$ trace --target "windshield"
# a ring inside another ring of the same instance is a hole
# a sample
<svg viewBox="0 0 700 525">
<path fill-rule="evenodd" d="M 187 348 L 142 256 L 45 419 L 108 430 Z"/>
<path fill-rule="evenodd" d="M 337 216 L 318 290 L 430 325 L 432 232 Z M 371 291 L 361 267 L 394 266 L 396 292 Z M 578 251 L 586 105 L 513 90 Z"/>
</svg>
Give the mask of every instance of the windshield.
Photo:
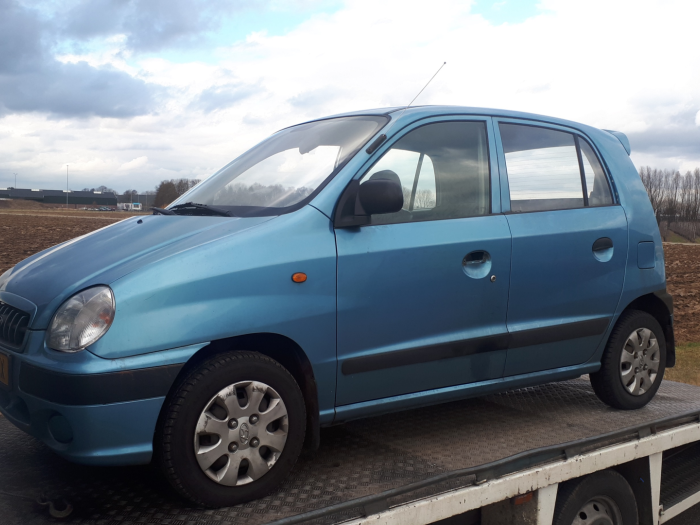
<svg viewBox="0 0 700 525">
<path fill-rule="evenodd" d="M 337 118 L 307 123 L 282 130 L 243 154 L 211 177 L 195 187 L 171 204 L 195 203 L 218 207 L 236 216 L 253 216 L 276 215 L 295 210 L 302 206 L 330 177 L 341 166 L 388 121 L 384 116 L 358 116 Z"/>
</svg>

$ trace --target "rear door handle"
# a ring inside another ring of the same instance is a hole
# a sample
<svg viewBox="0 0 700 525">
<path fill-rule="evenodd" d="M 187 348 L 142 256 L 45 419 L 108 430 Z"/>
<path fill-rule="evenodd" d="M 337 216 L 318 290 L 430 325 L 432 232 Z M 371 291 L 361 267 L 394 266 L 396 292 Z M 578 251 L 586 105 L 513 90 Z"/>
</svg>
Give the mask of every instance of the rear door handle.
<svg viewBox="0 0 700 525">
<path fill-rule="evenodd" d="M 613 248 L 613 240 L 607 237 L 603 237 L 596 240 L 593 244 L 592 248 L 593 252 L 598 252 L 609 249 Z"/>
</svg>

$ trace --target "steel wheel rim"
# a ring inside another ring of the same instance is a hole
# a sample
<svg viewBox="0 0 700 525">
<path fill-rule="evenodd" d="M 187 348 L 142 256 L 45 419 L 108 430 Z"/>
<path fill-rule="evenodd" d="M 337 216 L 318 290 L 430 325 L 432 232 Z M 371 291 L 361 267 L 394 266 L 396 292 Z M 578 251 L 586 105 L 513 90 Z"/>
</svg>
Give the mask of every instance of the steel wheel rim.
<svg viewBox="0 0 700 525">
<path fill-rule="evenodd" d="M 196 460 L 202 472 L 218 484 L 229 486 L 237 486 L 250 483 L 260 478 L 270 471 L 282 454 L 288 435 L 288 413 L 282 397 L 271 386 L 255 381 L 241 381 L 225 387 L 209 400 L 199 416 L 194 434 L 194 451 Z"/>
<path fill-rule="evenodd" d="M 620 377 L 624 386 L 629 393 L 635 396 L 642 395 L 648 391 L 656 381 L 660 364 L 660 348 L 655 334 L 649 328 L 640 328 L 633 331 L 628 337 L 623 347 L 620 362 Z"/>
<path fill-rule="evenodd" d="M 623 525 L 622 516 L 618 506 L 611 498 L 604 496 L 596 496 L 583 505 L 574 518 L 572 525 Z"/>
</svg>

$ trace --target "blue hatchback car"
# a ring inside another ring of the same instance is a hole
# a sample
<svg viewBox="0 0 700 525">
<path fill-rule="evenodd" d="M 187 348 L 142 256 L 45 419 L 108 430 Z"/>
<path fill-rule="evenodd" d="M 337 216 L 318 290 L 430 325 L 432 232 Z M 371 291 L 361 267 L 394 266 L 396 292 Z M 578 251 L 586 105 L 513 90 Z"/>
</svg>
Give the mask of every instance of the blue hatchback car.
<svg viewBox="0 0 700 525">
<path fill-rule="evenodd" d="M 174 488 L 189 501 L 206 506 L 232 505 L 261 496 L 284 480 L 304 446 L 318 447 L 321 427 L 358 418 L 590 374 L 594 391 L 607 404 L 620 409 L 637 409 L 650 401 L 675 358 L 671 298 L 666 292 L 662 244 L 652 207 L 629 155 L 630 145 L 624 134 L 533 114 L 462 107 L 418 107 L 360 111 L 308 122 L 278 131 L 155 215 L 131 218 L 31 256 L 0 276 L 0 410 L 8 419 L 69 460 L 96 465 L 158 463 Z"/>
</svg>

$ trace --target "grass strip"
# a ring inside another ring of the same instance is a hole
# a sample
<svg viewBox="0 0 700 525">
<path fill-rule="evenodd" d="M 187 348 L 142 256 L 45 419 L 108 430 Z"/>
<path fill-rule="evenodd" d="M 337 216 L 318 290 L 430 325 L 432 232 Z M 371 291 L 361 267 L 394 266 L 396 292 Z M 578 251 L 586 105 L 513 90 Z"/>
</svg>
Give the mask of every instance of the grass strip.
<svg viewBox="0 0 700 525">
<path fill-rule="evenodd" d="M 675 367 L 666 370 L 664 378 L 670 380 L 698 386 L 700 386 L 700 342 L 694 342 L 692 343 L 680 344 L 676 346 L 676 363 Z"/>
</svg>

